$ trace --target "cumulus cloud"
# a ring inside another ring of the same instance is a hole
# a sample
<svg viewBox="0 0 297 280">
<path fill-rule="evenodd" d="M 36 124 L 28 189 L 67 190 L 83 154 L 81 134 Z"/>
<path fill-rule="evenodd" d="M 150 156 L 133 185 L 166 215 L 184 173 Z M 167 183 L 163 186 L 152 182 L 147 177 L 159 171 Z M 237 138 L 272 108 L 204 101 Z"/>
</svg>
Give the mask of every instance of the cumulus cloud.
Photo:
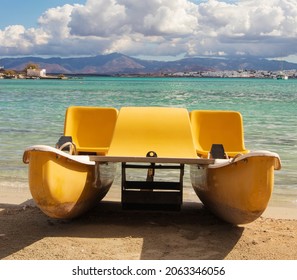
<svg viewBox="0 0 297 280">
<path fill-rule="evenodd" d="M 75 10 L 75 6 L 68 5 L 64 5 L 63 7 L 52 8 L 48 10 L 43 14 L 42 14 L 38 20 L 40 27 L 45 32 L 50 35 L 50 37 L 56 40 L 57 40 L 69 37 L 70 27 L 69 29 L 68 25 L 71 19 L 71 15 L 74 8 Z"/>
<path fill-rule="evenodd" d="M 65 5 L 61 7 L 54 7 L 44 12 L 38 20 L 39 26 L 35 28 L 26 29 L 21 25 L 9 26 L 0 31 L 0 55 L 28 54 L 57 55 L 69 56 L 78 55 L 92 55 L 101 53 L 120 52 L 130 55 L 141 55 L 176 56 L 183 53 L 189 56 L 206 55 L 251 55 L 267 57 L 285 56 L 297 53 L 297 11 L 296 0 L 255 0 L 221 1 L 216 0 L 202 1 L 178 0 L 152 0 L 148 1 L 128 0 L 87 0 L 84 5 Z"/>
<path fill-rule="evenodd" d="M 111 35 L 121 34 L 122 29 L 126 19 L 125 6 L 120 4 L 115 0 L 110 0 L 106 1 L 102 0 L 96 1 L 97 0 L 92 0 L 87 2 L 86 6 L 77 7 L 73 10 L 70 21 L 69 26 L 73 35 L 86 36 L 108 37 Z"/>
<path fill-rule="evenodd" d="M 12 55 L 27 54 L 31 54 L 32 49 L 45 44 L 48 42 L 48 35 L 42 30 L 36 30 L 32 28 L 26 30 L 22 25 L 14 25 L 12 26 L 7 26 L 4 30 L 0 30 L 0 55 Z"/>
</svg>

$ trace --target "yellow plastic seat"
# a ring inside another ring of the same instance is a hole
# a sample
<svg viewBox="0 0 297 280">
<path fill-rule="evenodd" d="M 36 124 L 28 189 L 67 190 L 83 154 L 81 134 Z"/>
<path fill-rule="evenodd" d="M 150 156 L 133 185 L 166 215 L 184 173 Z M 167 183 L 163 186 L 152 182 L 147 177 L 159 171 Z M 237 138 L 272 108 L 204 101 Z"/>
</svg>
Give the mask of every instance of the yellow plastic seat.
<svg viewBox="0 0 297 280">
<path fill-rule="evenodd" d="M 145 157 L 149 151 L 154 151 L 158 157 L 185 158 L 197 158 L 194 144 L 192 136 L 189 115 L 187 110 L 183 108 L 145 107 L 122 107 L 119 113 L 113 137 L 108 154 L 110 156 L 136 156 Z"/>
<path fill-rule="evenodd" d="M 114 129 L 118 114 L 118 110 L 114 108 L 98 107 L 71 106 L 67 109 L 66 114 L 64 126 L 64 136 L 71 136 L 72 140 L 76 147 L 77 154 L 89 154 L 105 155 L 108 151 L 112 137 Z"/>
<path fill-rule="evenodd" d="M 205 158 L 208 157 L 210 151 L 213 144 L 221 144 L 224 146 L 225 152 L 229 157 L 233 157 L 239 154 L 245 154 L 249 152 L 249 151 L 245 149 L 244 141 L 244 137 L 243 124 L 242 117 L 240 113 L 235 111 L 227 111 L 195 110 L 190 113 L 190 117 L 194 141 L 196 149 L 197 155 Z"/>
</svg>

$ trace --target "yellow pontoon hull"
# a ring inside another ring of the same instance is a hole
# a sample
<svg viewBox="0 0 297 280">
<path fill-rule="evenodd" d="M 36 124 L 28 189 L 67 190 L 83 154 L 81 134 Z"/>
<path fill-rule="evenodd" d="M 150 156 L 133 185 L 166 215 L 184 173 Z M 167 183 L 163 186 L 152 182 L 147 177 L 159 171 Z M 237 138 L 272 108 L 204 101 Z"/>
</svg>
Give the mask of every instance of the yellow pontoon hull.
<svg viewBox="0 0 297 280">
<path fill-rule="evenodd" d="M 114 174 L 114 165 L 110 164 L 95 167 L 95 162 L 89 161 L 88 156 L 72 156 L 57 149 L 46 146 L 33 146 L 25 150 L 23 158 L 24 162 L 29 164 L 29 183 L 30 191 L 35 202 L 40 209 L 47 215 L 54 218 L 71 218 L 79 216 L 91 208 L 105 196 L 113 182 Z"/>
<path fill-rule="evenodd" d="M 274 169 L 280 169 L 280 160 L 277 154 L 269 152 L 252 152 L 232 160 L 216 160 L 216 164 L 210 165 L 204 169 L 199 169 L 195 166 L 191 166 L 191 179 L 193 187 L 196 193 L 205 206 L 209 209 L 216 215 L 226 221 L 233 224 L 242 224 L 249 223 L 261 216 L 267 206 L 273 190 L 274 180 Z"/>
</svg>

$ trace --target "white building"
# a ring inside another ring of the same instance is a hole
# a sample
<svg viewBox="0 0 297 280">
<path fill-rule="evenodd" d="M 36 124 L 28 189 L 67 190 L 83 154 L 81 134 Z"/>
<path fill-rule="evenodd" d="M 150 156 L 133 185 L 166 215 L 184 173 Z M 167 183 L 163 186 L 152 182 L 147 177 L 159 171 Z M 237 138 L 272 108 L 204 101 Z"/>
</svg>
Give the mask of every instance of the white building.
<svg viewBox="0 0 297 280">
<path fill-rule="evenodd" d="M 27 69 L 27 76 L 32 77 L 45 77 L 46 75 L 46 69 Z"/>
</svg>

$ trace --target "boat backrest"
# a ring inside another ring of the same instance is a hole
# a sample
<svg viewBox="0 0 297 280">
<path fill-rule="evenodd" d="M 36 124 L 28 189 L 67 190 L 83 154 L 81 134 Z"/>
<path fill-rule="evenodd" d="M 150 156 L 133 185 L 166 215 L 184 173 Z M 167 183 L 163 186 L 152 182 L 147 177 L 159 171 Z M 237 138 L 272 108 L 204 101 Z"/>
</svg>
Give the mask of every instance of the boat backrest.
<svg viewBox="0 0 297 280">
<path fill-rule="evenodd" d="M 118 110 L 114 108 L 100 107 L 71 106 L 67 109 L 65 118 L 64 129 L 64 136 L 71 136 L 74 144 L 75 144 L 77 153 L 80 154 L 90 154 L 105 155 L 109 148 L 113 133 L 118 114 Z"/>
<path fill-rule="evenodd" d="M 225 152 L 229 157 L 233 157 L 238 154 L 244 154 L 250 151 L 245 149 L 244 140 L 243 122 L 242 117 L 240 113 L 235 111 L 199 110 L 195 110 L 190 113 L 190 117 L 193 136 L 196 149 L 198 156 L 204 157 L 208 157 L 210 151 L 213 144 L 222 144 L 224 148 Z"/>
<path fill-rule="evenodd" d="M 191 131 L 189 115 L 188 111 L 183 108 L 146 107 L 124 107 L 120 109 L 113 137 L 108 154 L 111 156 L 136 156 L 145 157 L 150 150 L 156 153 L 158 157 L 183 158 L 197 158 Z"/>
</svg>

